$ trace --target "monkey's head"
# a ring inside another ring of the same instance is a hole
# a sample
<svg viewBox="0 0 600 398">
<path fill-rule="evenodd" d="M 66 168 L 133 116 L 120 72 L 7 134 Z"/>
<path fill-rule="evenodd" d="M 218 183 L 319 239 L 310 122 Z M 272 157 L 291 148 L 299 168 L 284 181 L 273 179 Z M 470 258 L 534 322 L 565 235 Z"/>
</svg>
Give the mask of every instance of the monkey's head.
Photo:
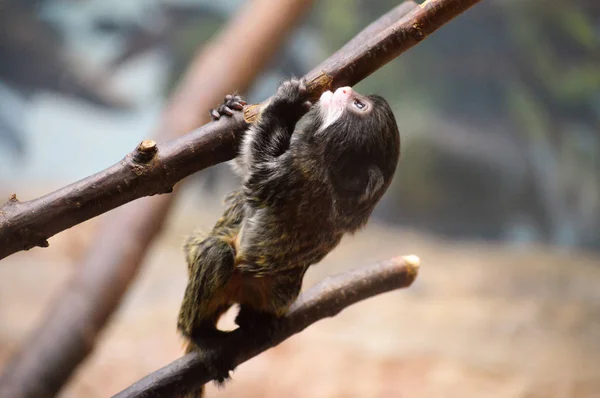
<svg viewBox="0 0 600 398">
<path fill-rule="evenodd" d="M 399 159 L 400 151 L 400 139 L 398 127 L 392 111 L 386 100 L 376 95 L 363 96 L 349 87 L 341 87 L 334 92 L 328 91 L 322 94 L 319 101 L 312 106 L 307 116 L 307 123 L 303 129 L 311 151 L 321 158 L 324 163 L 335 194 L 343 202 L 348 213 L 356 214 L 365 213 L 366 219 L 391 182 Z"/>
</svg>

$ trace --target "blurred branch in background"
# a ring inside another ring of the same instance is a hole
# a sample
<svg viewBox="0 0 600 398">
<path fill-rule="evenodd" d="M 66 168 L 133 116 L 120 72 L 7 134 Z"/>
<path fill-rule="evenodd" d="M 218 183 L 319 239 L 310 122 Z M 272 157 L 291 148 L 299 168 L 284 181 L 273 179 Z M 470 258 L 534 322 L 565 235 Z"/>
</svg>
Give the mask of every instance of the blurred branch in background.
<svg viewBox="0 0 600 398">
<path fill-rule="evenodd" d="M 299 297 L 286 315 L 276 325 L 277 334 L 270 339 L 259 343 L 254 339 L 248 339 L 240 329 L 229 334 L 225 340 L 211 352 L 192 352 L 142 379 L 112 398 L 170 397 L 177 396 L 198 386 L 205 384 L 214 379 L 215 375 L 211 374 L 204 362 L 205 355 L 221 357 L 225 351 L 237 353 L 233 364 L 237 366 L 266 350 L 275 346 L 314 323 L 322 319 L 335 316 L 345 308 L 357 302 L 391 290 L 409 287 L 417 277 L 419 266 L 419 258 L 415 256 L 405 256 L 391 259 L 374 265 L 364 267 L 325 279 Z"/>
<path fill-rule="evenodd" d="M 160 197 L 142 200 L 133 205 L 122 207 L 104 219 L 84 262 L 67 289 L 48 312 L 40 327 L 7 366 L 0 382 L 0 392 L 15 397 L 35 397 L 55 394 L 67 380 L 74 369 L 92 349 L 96 337 L 116 307 L 139 267 L 147 249 L 163 224 L 174 196 L 166 195 Z M 308 2 L 296 1 L 280 2 L 257 1 L 249 3 L 230 23 L 224 33 L 193 62 L 165 113 L 156 137 L 158 141 L 166 141 L 195 128 L 207 120 L 207 109 L 217 104 L 224 94 L 235 89 L 242 92 L 256 73 L 283 38 L 299 15 L 308 8 Z M 418 43 L 447 22 L 475 4 L 479 0 L 428 0 L 410 13 L 407 18 L 395 23 L 363 46 L 325 64 L 337 73 L 330 77 L 318 70 L 310 73 L 307 78 L 314 83 L 311 88 L 315 93 L 328 87 L 356 83 L 390 60 Z M 221 121 L 220 130 L 225 134 L 229 132 L 228 123 L 242 123 L 239 117 L 235 120 Z M 235 153 L 231 140 L 230 157 Z M 250 107 L 249 117 L 257 109 Z M 71 209 L 78 208 L 75 202 Z"/>
<path fill-rule="evenodd" d="M 93 348 L 96 338 L 119 303 L 142 262 L 147 249 L 163 225 L 175 195 L 166 195 L 140 201 L 116 210 L 103 219 L 92 244 L 82 263 L 63 292 L 48 310 L 38 329 L 33 331 L 21 350 L 7 363 L 0 381 L 0 397 L 45 397 L 55 395 L 67 381 L 74 370 Z M 300 19 L 310 7 L 312 2 L 307 0 L 255 0 L 247 3 L 229 22 L 218 36 L 195 58 L 166 109 L 154 136 L 157 141 L 167 141 L 190 131 L 208 121 L 208 109 L 216 105 L 226 93 L 236 90 L 243 92 L 262 70 Z"/>
</svg>

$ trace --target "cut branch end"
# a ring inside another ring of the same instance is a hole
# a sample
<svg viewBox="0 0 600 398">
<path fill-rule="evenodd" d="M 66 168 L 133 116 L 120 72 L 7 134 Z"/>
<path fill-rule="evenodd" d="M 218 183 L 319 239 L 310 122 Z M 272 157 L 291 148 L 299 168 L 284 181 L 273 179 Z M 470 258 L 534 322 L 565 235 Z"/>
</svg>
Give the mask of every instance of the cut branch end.
<svg viewBox="0 0 600 398">
<path fill-rule="evenodd" d="M 157 143 L 153 140 L 143 140 L 137 147 L 134 156 L 135 160 L 142 162 L 146 162 L 152 159 L 158 150 Z"/>
</svg>

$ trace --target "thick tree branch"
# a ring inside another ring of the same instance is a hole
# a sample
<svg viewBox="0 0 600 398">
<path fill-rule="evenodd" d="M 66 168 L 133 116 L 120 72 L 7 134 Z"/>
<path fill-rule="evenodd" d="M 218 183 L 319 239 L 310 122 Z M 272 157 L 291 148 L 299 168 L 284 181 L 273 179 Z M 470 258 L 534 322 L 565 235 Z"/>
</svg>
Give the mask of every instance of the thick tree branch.
<svg viewBox="0 0 600 398">
<path fill-rule="evenodd" d="M 140 158 L 139 148 L 129 154 L 120 162 L 103 171 L 40 198 L 21 203 L 14 197 L 0 209 L 0 259 L 20 250 L 26 250 L 36 246 L 47 247 L 47 239 L 59 232 L 140 197 L 170 192 L 178 181 L 191 174 L 220 162 L 231 159 L 234 155 L 240 135 L 247 124 L 239 115 L 208 124 L 178 139 L 161 143 L 153 153 Z M 345 85 L 354 85 L 403 52 L 415 45 L 444 24 L 480 0 L 428 0 L 414 9 L 405 17 L 397 20 L 378 34 L 364 41 L 380 28 L 374 27 L 366 30 L 367 34 L 363 35 L 343 51 L 337 53 L 306 76 L 310 93 L 316 97 L 325 90 Z M 258 106 L 249 106 L 245 113 L 245 119 L 251 122 L 257 116 Z M 390 21 L 384 18 L 378 21 L 382 24 Z"/>
<path fill-rule="evenodd" d="M 324 280 L 300 296 L 289 312 L 277 326 L 278 333 L 273 339 L 260 343 L 246 337 L 239 329 L 231 333 L 228 338 L 209 355 L 223 355 L 224 350 L 237 353 L 235 360 L 236 366 L 248 360 L 266 350 L 277 345 L 283 341 L 321 319 L 334 316 L 347 307 L 361 300 L 389 291 L 410 286 L 416 278 L 419 267 L 419 259 L 413 255 L 402 258 L 396 258 L 339 275 Z M 202 353 L 192 352 L 140 380 L 128 388 L 117 394 L 112 398 L 146 398 L 173 397 L 185 391 L 189 391 L 212 380 L 214 376 L 208 370 Z"/>
</svg>

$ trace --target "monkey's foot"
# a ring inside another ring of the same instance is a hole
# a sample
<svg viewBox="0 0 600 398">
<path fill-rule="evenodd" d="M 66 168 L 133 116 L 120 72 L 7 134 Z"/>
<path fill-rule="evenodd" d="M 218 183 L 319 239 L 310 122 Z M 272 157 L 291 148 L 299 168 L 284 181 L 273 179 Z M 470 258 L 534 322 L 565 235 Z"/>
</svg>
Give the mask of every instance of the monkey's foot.
<svg viewBox="0 0 600 398">
<path fill-rule="evenodd" d="M 214 378 L 214 382 L 218 385 L 221 386 L 227 382 L 231 377 L 229 373 L 235 369 L 233 354 L 227 346 L 223 345 L 217 350 L 214 349 L 210 350 L 204 350 L 204 356 L 208 370 Z"/>
<path fill-rule="evenodd" d="M 243 332 L 258 341 L 267 341 L 278 335 L 280 330 L 279 325 L 279 318 L 274 314 L 255 310 L 245 306 L 240 306 L 240 310 L 234 322 L 240 327 Z"/>
<path fill-rule="evenodd" d="M 236 94 L 231 94 L 225 96 L 224 102 L 216 109 L 211 109 L 210 112 L 211 117 L 213 120 L 217 120 L 224 115 L 228 116 L 232 116 L 236 110 L 239 111 L 243 110 L 244 105 L 246 105 L 246 101 L 243 100 L 242 97 Z"/>
<path fill-rule="evenodd" d="M 235 369 L 235 360 L 234 353 L 230 350 L 230 346 L 226 341 L 230 333 L 221 331 L 217 329 L 207 329 L 195 335 L 192 339 L 198 351 L 202 353 L 207 367 L 210 373 L 214 377 L 214 381 L 219 385 L 223 385 L 230 377 L 230 372 Z"/>
</svg>

